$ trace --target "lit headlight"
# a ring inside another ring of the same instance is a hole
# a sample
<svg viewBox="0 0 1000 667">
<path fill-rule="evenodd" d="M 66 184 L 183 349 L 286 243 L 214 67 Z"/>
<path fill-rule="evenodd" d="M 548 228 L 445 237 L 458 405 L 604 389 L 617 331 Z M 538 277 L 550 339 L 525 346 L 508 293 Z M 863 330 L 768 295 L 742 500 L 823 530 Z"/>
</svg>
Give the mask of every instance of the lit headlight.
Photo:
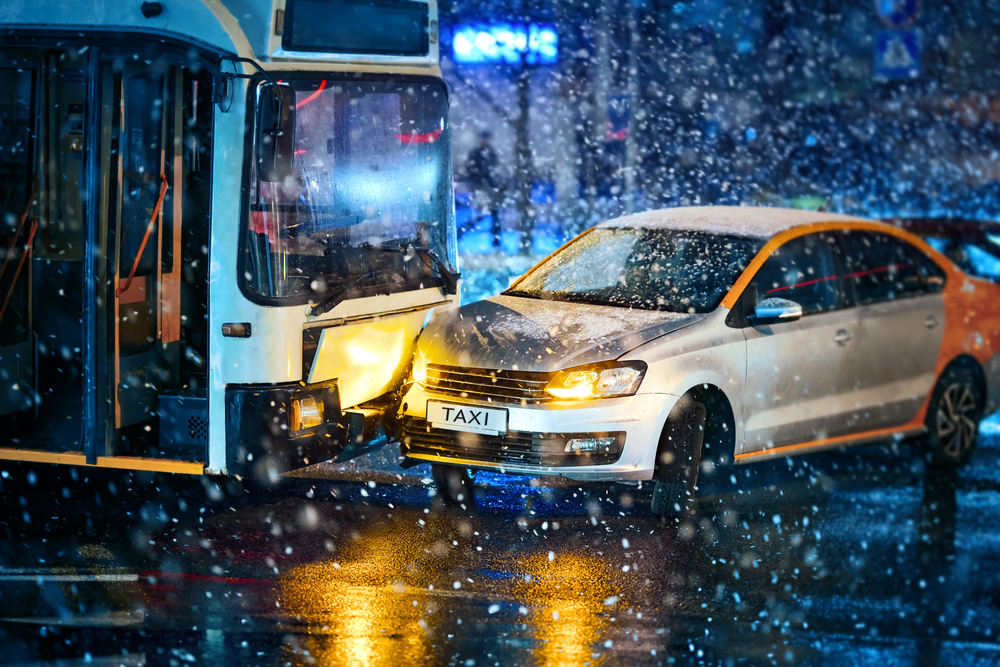
<svg viewBox="0 0 1000 667">
<path fill-rule="evenodd" d="M 638 361 L 617 363 L 610 365 L 601 364 L 557 373 L 545 388 L 546 392 L 557 398 L 564 399 L 578 399 L 601 398 L 632 395 L 637 391 L 646 370 L 646 364 Z"/>
<path fill-rule="evenodd" d="M 417 354 L 414 359 L 412 371 L 412 376 L 413 380 L 420 384 L 424 383 L 427 377 L 427 363 L 425 358 L 421 354 Z"/>
</svg>

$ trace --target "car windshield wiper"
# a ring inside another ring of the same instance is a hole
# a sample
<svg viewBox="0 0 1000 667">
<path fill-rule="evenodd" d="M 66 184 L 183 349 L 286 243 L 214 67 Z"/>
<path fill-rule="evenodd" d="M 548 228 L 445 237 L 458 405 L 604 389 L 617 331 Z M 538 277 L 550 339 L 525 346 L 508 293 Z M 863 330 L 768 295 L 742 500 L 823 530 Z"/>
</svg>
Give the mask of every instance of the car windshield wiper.
<svg viewBox="0 0 1000 667">
<path fill-rule="evenodd" d="M 611 306 L 616 306 L 621 305 L 612 302 L 604 298 L 591 296 L 583 294 L 567 292 L 552 292 L 538 293 L 515 290 L 507 290 L 502 294 L 536 299 L 559 302 L 588 304 L 592 305 Z"/>
<path fill-rule="evenodd" d="M 563 292 L 550 292 L 540 293 L 509 289 L 500 293 L 504 295 L 552 301 L 593 305 L 644 310 L 657 310 L 665 312 L 685 312 L 669 308 L 649 307 L 644 306 L 642 302 L 636 303 L 625 301 L 618 301 L 611 299 L 579 293 Z"/>
<path fill-rule="evenodd" d="M 521 290 L 517 290 L 507 289 L 500 293 L 504 295 L 520 297 L 536 299 L 543 299 L 545 298 L 536 293 Z"/>
</svg>

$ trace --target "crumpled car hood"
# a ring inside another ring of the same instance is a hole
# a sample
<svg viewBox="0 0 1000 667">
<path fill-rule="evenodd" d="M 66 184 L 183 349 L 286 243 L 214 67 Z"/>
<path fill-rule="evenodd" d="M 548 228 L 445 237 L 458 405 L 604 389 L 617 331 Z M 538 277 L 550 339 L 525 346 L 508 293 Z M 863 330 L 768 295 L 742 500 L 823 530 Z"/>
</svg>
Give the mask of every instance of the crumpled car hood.
<svg viewBox="0 0 1000 667">
<path fill-rule="evenodd" d="M 683 314 L 544 300 L 499 295 L 444 313 L 436 314 L 420 337 L 419 350 L 429 362 L 451 366 L 530 371 L 554 371 L 590 363 L 612 360 L 651 340 L 687 326 L 705 318 L 706 314 Z"/>
</svg>

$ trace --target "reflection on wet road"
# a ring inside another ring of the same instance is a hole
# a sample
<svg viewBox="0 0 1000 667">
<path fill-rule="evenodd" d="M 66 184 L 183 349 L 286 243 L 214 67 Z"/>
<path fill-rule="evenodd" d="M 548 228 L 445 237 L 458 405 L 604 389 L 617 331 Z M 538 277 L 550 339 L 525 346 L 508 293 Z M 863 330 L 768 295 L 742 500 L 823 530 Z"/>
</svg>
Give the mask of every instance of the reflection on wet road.
<svg viewBox="0 0 1000 667">
<path fill-rule="evenodd" d="M 0 664 L 62 664 L 385 665 L 420 664 L 493 665 L 729 664 L 1000 665 L 1000 429 L 989 421 L 972 464 L 954 477 L 927 474 L 908 446 L 874 448 L 778 462 L 741 481 L 737 492 L 705 490 L 696 515 L 681 525 L 664 524 L 648 513 L 649 488 L 582 485 L 482 475 L 472 507 L 447 509 L 419 478 L 381 474 L 376 482 L 296 478 L 269 494 L 250 495 L 234 482 L 80 471 L 74 481 L 66 469 L 8 467 L 3 482 L 4 518 L 0 540 Z"/>
</svg>

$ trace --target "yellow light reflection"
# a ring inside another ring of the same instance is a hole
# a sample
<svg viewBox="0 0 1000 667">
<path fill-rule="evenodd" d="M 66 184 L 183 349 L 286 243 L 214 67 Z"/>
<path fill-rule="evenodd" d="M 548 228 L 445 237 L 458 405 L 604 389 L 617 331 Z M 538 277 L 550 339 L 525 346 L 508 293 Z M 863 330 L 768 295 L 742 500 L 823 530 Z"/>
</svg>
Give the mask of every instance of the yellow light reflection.
<svg viewBox="0 0 1000 667">
<path fill-rule="evenodd" d="M 353 337 L 340 343 L 339 347 L 344 357 L 349 360 L 353 367 L 351 373 L 343 374 L 340 379 L 340 393 L 343 406 L 352 406 L 380 395 L 393 388 L 393 381 L 399 373 L 403 364 L 406 347 L 405 338 L 405 331 L 401 328 L 386 331 L 373 326 L 366 326 Z"/>
<path fill-rule="evenodd" d="M 280 604 L 284 614 L 308 626 L 307 636 L 288 658 L 295 664 L 343 665 L 349 667 L 395 666 L 423 662 L 432 649 L 429 637 L 433 615 L 428 612 L 426 586 L 419 589 L 403 583 L 424 551 L 424 541 L 394 522 L 387 522 L 364 533 L 348 545 L 335 561 L 305 564 L 292 569 L 282 577 L 280 585 Z"/>
<path fill-rule="evenodd" d="M 531 578 L 519 586 L 517 595 L 529 608 L 528 626 L 533 628 L 536 664 L 554 667 L 574 667 L 585 663 L 595 666 L 608 662 L 610 650 L 603 646 L 610 619 L 618 607 L 624 604 L 622 573 L 599 558 L 566 553 L 555 557 L 550 561 L 547 555 L 539 555 L 520 565 Z M 597 658 L 592 657 L 598 653 L 602 654 Z"/>
<path fill-rule="evenodd" d="M 462 530 L 461 523 L 446 517 L 430 517 L 422 527 L 408 521 L 384 520 L 372 522 L 346 542 L 333 561 L 303 564 L 289 570 L 280 580 L 278 615 L 289 623 L 295 640 L 288 643 L 282 663 L 377 667 L 416 664 L 437 664 L 450 636 L 471 632 L 500 632 L 501 628 L 529 636 L 533 664 L 555 667 L 614 664 L 614 648 L 603 646 L 608 639 L 617 639 L 611 619 L 630 604 L 624 596 L 626 575 L 600 557 L 567 553 L 549 555 L 547 551 L 524 557 L 521 552 L 474 552 L 450 546 Z M 505 614 L 486 610 L 496 602 L 509 603 Z M 514 577 L 484 577 L 482 572 L 506 572 Z M 514 610 L 526 607 L 526 617 Z"/>
</svg>

